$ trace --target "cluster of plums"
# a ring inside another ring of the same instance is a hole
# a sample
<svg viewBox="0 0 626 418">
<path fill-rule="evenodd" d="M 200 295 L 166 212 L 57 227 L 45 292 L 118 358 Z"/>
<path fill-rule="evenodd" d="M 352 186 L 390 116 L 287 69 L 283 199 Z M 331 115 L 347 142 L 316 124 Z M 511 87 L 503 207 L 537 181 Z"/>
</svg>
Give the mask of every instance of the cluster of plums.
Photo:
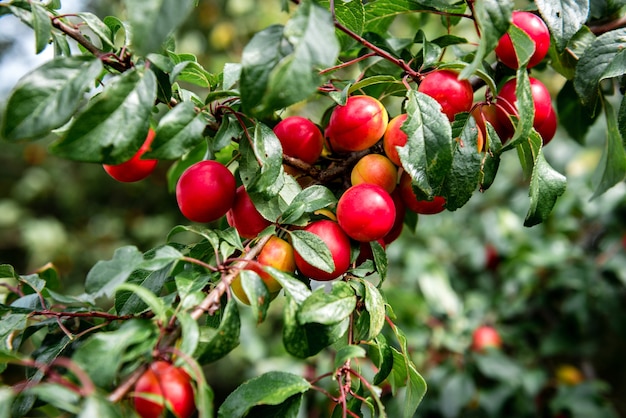
<svg viewBox="0 0 626 418">
<path fill-rule="evenodd" d="M 407 144 L 407 134 L 401 129 L 408 115 L 402 113 L 390 119 L 386 108 L 375 98 L 363 95 L 349 96 L 344 105 L 335 106 L 323 130 L 310 120 L 299 116 L 288 116 L 273 128 L 285 155 L 309 165 L 325 168 L 327 155 L 339 157 L 365 151 L 364 155 L 350 168 L 350 185 L 346 187 L 341 181 L 332 188 L 339 198 L 336 207 L 325 211 L 325 218 L 313 220 L 302 229 L 318 236 L 327 246 L 334 262 L 333 272 L 324 271 L 308 263 L 288 241 L 276 235 L 271 237 L 247 268 L 257 273 L 265 283 L 271 297 L 279 293 L 281 287 L 262 267 L 267 266 L 320 281 L 329 281 L 342 276 L 352 265 L 352 248 L 361 248 L 357 264 L 371 256 L 370 242 L 376 241 L 385 247 L 401 234 L 406 210 L 421 214 L 435 214 L 444 210 L 446 202 L 440 195 L 429 201 L 418 199 L 413 191 L 410 176 L 403 169 L 397 149 Z M 192 222 L 211 223 L 223 217 L 243 238 L 253 239 L 274 222 L 263 217 L 256 208 L 243 185 L 239 185 L 231 169 L 218 161 L 205 160 L 193 164 L 182 173 L 176 186 L 176 198 L 181 213 Z M 442 113 L 451 121 L 461 112 L 469 112 L 477 122 L 478 153 L 488 149 L 489 138 L 486 122 L 490 123 L 503 142 L 511 138 L 515 130 L 512 117 L 517 117 L 516 78 L 505 81 L 498 92 L 491 92 L 486 101 L 474 103 L 474 91 L 469 80 L 460 80 L 456 71 L 449 69 L 436 69 L 423 75 L 417 90 L 435 99 L 440 104 Z M 137 384 L 136 410 L 143 417 L 156 417 L 162 413 L 164 405 L 140 393 L 155 394 L 169 402 L 169 407 L 177 416 L 186 417 L 193 413 L 193 392 L 188 374 L 168 362 L 155 361 Z M 530 82 L 535 111 L 533 126 L 547 144 L 555 134 L 557 120 L 548 89 L 538 80 L 531 77 Z M 131 160 L 119 165 L 104 165 L 105 172 L 121 182 L 137 181 L 151 175 L 158 161 L 140 158 L 149 148 L 156 133 L 151 129 L 144 143 Z M 543 60 L 549 48 L 550 36 L 546 25 L 537 15 L 527 12 L 515 11 L 511 20 L 535 42 L 535 51 L 526 67 L 531 68 Z M 515 70 L 519 65 L 509 34 L 501 38 L 495 50 L 498 61 Z M 477 350 L 486 345 L 500 346 L 498 333 L 481 330 L 474 338 L 473 347 Z M 296 177 L 303 188 L 315 183 L 305 172 L 286 164 L 285 172 Z M 250 303 L 238 276 L 230 288 L 241 302 Z M 183 395 L 171 395 L 173 385 Z M 373 146 L 382 142 L 382 148 Z"/>
</svg>

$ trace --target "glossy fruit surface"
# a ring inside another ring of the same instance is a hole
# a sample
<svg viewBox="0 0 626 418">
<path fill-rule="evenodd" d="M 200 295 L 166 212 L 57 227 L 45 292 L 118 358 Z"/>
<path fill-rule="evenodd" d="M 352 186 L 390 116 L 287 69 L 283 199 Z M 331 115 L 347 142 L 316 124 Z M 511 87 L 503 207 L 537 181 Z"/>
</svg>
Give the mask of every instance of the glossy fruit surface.
<svg viewBox="0 0 626 418">
<path fill-rule="evenodd" d="M 383 145 L 384 151 L 388 158 L 397 166 L 401 166 L 401 161 L 396 147 L 402 147 L 406 145 L 408 138 L 406 133 L 401 128 L 407 118 L 407 114 L 400 114 L 392 119 L 389 123 L 383 137 Z"/>
<path fill-rule="evenodd" d="M 498 349 L 502 346 L 502 341 L 500 336 L 497 330 L 489 325 L 484 325 L 479 327 L 473 332 L 472 337 L 472 343 L 471 347 L 473 351 L 479 352 L 483 352 L 489 348 L 493 348 Z"/>
<path fill-rule="evenodd" d="M 433 200 L 421 200 L 417 198 L 412 188 L 410 176 L 405 172 L 402 173 L 399 185 L 398 187 L 400 195 L 407 209 L 419 214 L 436 214 L 442 212 L 445 208 L 446 199 L 441 196 L 435 196 Z"/>
<path fill-rule="evenodd" d="M 538 16 L 532 13 L 523 11 L 514 11 L 512 15 L 512 24 L 518 27 L 526 33 L 535 44 L 535 51 L 529 61 L 527 67 L 530 68 L 538 64 L 546 55 L 549 49 L 550 43 L 550 34 L 548 28 L 543 20 Z M 501 37 L 495 49 L 496 56 L 502 63 L 511 68 L 515 69 L 519 68 L 519 64 L 512 41 L 508 33 Z"/>
<path fill-rule="evenodd" d="M 167 407 L 177 418 L 190 418 L 195 411 L 194 392 L 190 377 L 185 370 L 165 361 L 155 361 L 137 381 L 135 387 L 134 407 L 137 413 L 143 418 L 160 418 Z M 150 394 L 150 398 L 141 396 Z"/>
<path fill-rule="evenodd" d="M 550 114 L 546 118 L 543 123 L 535 127 L 535 128 L 542 138 L 543 145 L 548 144 L 553 138 L 556 132 L 558 122 L 556 112 L 554 108 L 552 108 Z"/>
<path fill-rule="evenodd" d="M 473 90 L 469 80 L 459 80 L 457 72 L 445 69 L 446 70 L 436 70 L 427 74 L 419 84 L 418 91 L 428 95 L 433 98 L 441 105 L 443 114 L 444 112 L 450 121 L 453 121 L 455 115 L 461 112 L 469 112 L 473 103 Z"/>
<path fill-rule="evenodd" d="M 264 246 L 254 262 L 249 264 L 246 268 L 256 272 L 261 278 L 265 284 L 271 297 L 275 297 L 282 288 L 279 282 L 276 280 L 261 267 L 265 266 L 269 266 L 288 273 L 293 273 L 296 267 L 293 248 L 291 244 L 284 240 L 276 236 L 272 236 Z M 239 300 L 246 304 L 251 304 L 243 289 L 240 276 L 237 276 L 231 285 L 231 288 Z"/>
<path fill-rule="evenodd" d="M 149 176 L 157 166 L 158 160 L 154 159 L 141 159 L 142 155 L 149 151 L 152 142 L 155 136 L 155 131 L 150 128 L 145 141 L 139 149 L 131 159 L 120 164 L 114 165 L 103 164 L 104 170 L 113 178 L 121 182 L 134 182 L 139 181 Z"/>
<path fill-rule="evenodd" d="M 546 86 L 536 78 L 531 77 L 529 78 L 534 109 L 533 127 L 539 132 L 543 139 L 544 144 L 548 143 L 552 138 L 556 132 L 557 122 L 556 113 L 552 104 L 550 93 Z M 518 115 L 516 90 L 516 79 L 511 79 L 502 86 L 497 98 L 497 103 L 499 107 L 498 119 L 500 120 L 501 125 L 506 126 L 505 119 L 509 119 L 508 115 Z M 505 131 L 506 137 L 499 135 L 503 140 L 510 139 L 513 135 L 513 124 L 509 124 L 510 128 Z"/>
<path fill-rule="evenodd" d="M 381 187 L 389 193 L 392 193 L 396 186 L 397 180 L 397 167 L 392 163 L 390 159 L 380 154 L 368 154 L 360 159 L 355 165 L 351 172 L 351 182 L 352 186 L 364 183 L 375 184 Z"/>
<path fill-rule="evenodd" d="M 384 237 L 391 229 L 395 220 L 395 206 L 391 197 L 382 187 L 373 184 L 364 183 L 351 187 L 344 192 L 337 203 L 337 219 L 339 224 L 348 236 L 360 242 L 367 242 L 377 240 Z"/>
<path fill-rule="evenodd" d="M 350 96 L 345 105 L 337 105 L 331 114 L 326 131 L 326 136 L 333 151 L 340 152 L 361 151 L 373 146 L 383 135 L 386 129 L 388 122 L 388 114 L 381 102 L 374 98 L 369 96 Z"/>
<path fill-rule="evenodd" d="M 274 132 L 280 141 L 283 148 L 283 153 L 287 155 L 301 160 L 309 164 L 315 163 L 321 154 L 323 146 L 323 135 L 319 128 L 312 122 L 308 119 L 298 116 L 290 116 L 279 122 L 274 128 Z"/>
<path fill-rule="evenodd" d="M 312 279 L 320 281 L 327 281 L 335 279 L 344 274 L 348 269 L 350 264 L 351 250 L 350 240 L 338 223 L 330 220 L 319 220 L 311 223 L 303 229 L 318 236 L 327 246 L 333 258 L 335 269 L 329 273 L 311 265 L 301 257 L 297 251 L 294 252 L 296 266 L 303 275 Z"/>
<path fill-rule="evenodd" d="M 186 218 L 194 222 L 204 223 L 214 221 L 226 214 L 233 204 L 236 191 L 236 182 L 234 176 L 227 167 L 220 163 L 212 160 L 205 160 L 194 164 L 183 172 L 176 186 L 176 196 L 179 208 Z"/>
<path fill-rule="evenodd" d="M 258 212 L 244 186 L 242 185 L 237 188 L 233 204 L 226 214 L 228 224 L 236 229 L 241 237 L 249 239 L 255 238 L 261 231 L 272 223 L 266 219 Z"/>
</svg>

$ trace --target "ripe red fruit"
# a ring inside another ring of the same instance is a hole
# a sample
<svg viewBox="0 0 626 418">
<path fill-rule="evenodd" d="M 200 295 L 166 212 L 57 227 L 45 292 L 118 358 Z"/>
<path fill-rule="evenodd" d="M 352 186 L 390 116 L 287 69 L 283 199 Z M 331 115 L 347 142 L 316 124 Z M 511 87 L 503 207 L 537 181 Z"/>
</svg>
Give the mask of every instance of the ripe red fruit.
<svg viewBox="0 0 626 418">
<path fill-rule="evenodd" d="M 432 97 L 441 105 L 443 114 L 444 112 L 450 121 L 453 121 L 456 114 L 462 112 L 469 112 L 473 103 L 473 90 L 471 85 L 468 80 L 459 80 L 457 72 L 445 69 L 443 70 L 436 70 L 427 74 L 420 83 L 417 90 Z"/>
<path fill-rule="evenodd" d="M 258 212 L 244 186 L 242 185 L 237 188 L 233 204 L 226 214 L 228 224 L 236 229 L 241 237 L 251 239 L 256 237 L 264 229 L 272 223 L 266 219 Z"/>
<path fill-rule="evenodd" d="M 281 143 L 283 149 L 283 153 L 291 157 L 297 158 L 309 164 L 314 164 L 322 152 L 324 139 L 321 131 L 314 123 L 307 119 L 299 116 L 290 116 L 279 122 L 274 128 L 274 132 Z"/>
<path fill-rule="evenodd" d="M 157 166 L 158 160 L 154 159 L 141 159 L 141 156 L 150 150 L 151 144 L 155 136 L 155 130 L 149 129 L 146 139 L 139 149 L 131 159 L 120 164 L 112 165 L 103 164 L 104 170 L 113 178 L 121 182 L 134 182 L 139 181 L 149 176 Z"/>
<path fill-rule="evenodd" d="M 527 68 L 530 68 L 538 64 L 546 55 L 549 49 L 550 43 L 550 36 L 549 29 L 541 18 L 533 13 L 522 11 L 514 11 L 512 15 L 512 24 L 518 27 L 526 33 L 535 44 L 535 51 L 529 61 Z M 509 33 L 501 37 L 495 49 L 496 56 L 502 63 L 511 68 L 516 69 L 520 67 L 517 58 Z"/>
<path fill-rule="evenodd" d="M 403 202 L 409 210 L 419 214 L 436 214 L 442 212 L 445 208 L 446 199 L 441 196 L 435 196 L 433 200 L 419 200 L 413 191 L 411 183 L 411 179 L 407 172 L 402 173 L 399 185 L 399 192 Z"/>
<path fill-rule="evenodd" d="M 543 133 L 547 136 L 542 136 L 545 144 L 553 137 L 556 130 L 556 113 L 552 105 L 552 100 L 548 89 L 542 82 L 535 78 L 529 77 L 531 92 L 535 110 L 533 122 L 533 126 L 540 134 Z M 518 115 L 517 107 L 516 84 L 516 79 L 514 78 L 505 83 L 500 90 L 497 99 L 497 103 L 504 111 L 510 115 Z M 510 139 L 512 132 L 511 131 L 510 137 L 500 139 Z"/>
<path fill-rule="evenodd" d="M 155 418 L 160 417 L 166 407 L 178 418 L 190 418 L 195 411 L 194 393 L 190 377 L 185 370 L 165 361 L 155 361 L 137 381 L 135 385 L 135 391 L 134 406 L 137 413 L 143 418 Z M 151 397 L 143 397 L 147 394 Z"/>
<path fill-rule="evenodd" d="M 545 118 L 544 122 L 535 127 L 536 131 L 541 135 L 544 147 L 550 142 L 554 136 L 556 132 L 558 122 L 556 112 L 552 107 L 550 114 Z"/>
<path fill-rule="evenodd" d="M 484 325 L 479 327 L 473 332 L 472 337 L 472 350 L 478 352 L 483 352 L 489 348 L 493 348 L 498 349 L 502 346 L 502 341 L 500 336 L 497 330 L 489 325 Z"/>
<path fill-rule="evenodd" d="M 408 138 L 406 133 L 400 129 L 407 118 L 407 114 L 400 114 L 389 121 L 388 125 L 383 138 L 383 145 L 384 151 L 388 158 L 397 166 L 401 166 L 401 161 L 396 147 L 402 147 L 406 145 Z"/>
<path fill-rule="evenodd" d="M 351 172 L 351 185 L 355 185 L 364 183 L 375 184 L 381 187 L 389 193 L 392 193 L 396 186 L 397 182 L 397 167 L 385 156 L 378 154 L 368 154 L 360 159 L 355 165 Z"/>
<path fill-rule="evenodd" d="M 388 114 L 381 102 L 374 98 L 369 96 L 350 96 L 345 105 L 339 105 L 332 111 L 326 131 L 326 135 L 333 151 L 342 152 L 359 151 L 364 150 L 374 145 L 383 135 L 386 129 L 388 122 Z"/>
<path fill-rule="evenodd" d="M 395 206 L 391 197 L 382 187 L 373 184 L 364 183 L 351 187 L 343 193 L 338 202 L 336 212 L 339 225 L 349 237 L 361 242 L 367 242 L 377 240 L 385 236 L 391 229 L 395 220 Z"/>
<path fill-rule="evenodd" d="M 181 176 L 176 186 L 176 196 L 179 208 L 184 216 L 191 221 L 202 223 L 211 222 L 220 218 L 233 206 L 236 190 L 236 182 L 232 173 L 221 163 L 211 160 L 205 160 L 194 164 L 185 170 Z"/>
<path fill-rule="evenodd" d="M 336 222 L 329 220 L 319 220 L 311 223 L 303 229 L 318 236 L 327 246 L 330 251 L 334 262 L 335 268 L 332 272 L 326 272 L 311 265 L 296 251 L 294 253 L 295 262 L 298 269 L 303 275 L 315 280 L 322 281 L 327 281 L 335 279 L 344 274 L 348 269 L 350 264 L 351 250 L 351 245 L 348 237 L 342 229 Z"/>
</svg>

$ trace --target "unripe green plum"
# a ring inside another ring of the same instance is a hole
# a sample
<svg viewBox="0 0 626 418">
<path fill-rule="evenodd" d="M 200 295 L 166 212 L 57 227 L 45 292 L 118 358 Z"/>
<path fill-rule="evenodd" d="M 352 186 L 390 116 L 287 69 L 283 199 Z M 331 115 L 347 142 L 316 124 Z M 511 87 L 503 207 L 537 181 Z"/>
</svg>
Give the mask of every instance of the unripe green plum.
<svg viewBox="0 0 626 418">
<path fill-rule="evenodd" d="M 446 199 L 441 196 L 435 196 L 433 200 L 421 200 L 417 198 L 412 188 L 410 176 L 405 172 L 403 172 L 399 184 L 399 192 L 402 199 L 407 208 L 412 211 L 419 214 L 436 214 L 442 212 L 445 208 Z"/>
<path fill-rule="evenodd" d="M 396 147 L 402 147 L 406 145 L 408 138 L 406 133 L 401 128 L 407 118 L 407 114 L 400 114 L 392 119 L 389 123 L 383 137 L 383 145 L 384 151 L 388 158 L 397 166 L 402 166 Z"/>
<path fill-rule="evenodd" d="M 242 185 L 237 188 L 234 201 L 232 206 L 226 214 L 228 224 L 236 229 L 241 237 L 249 239 L 255 238 L 258 234 L 272 223 L 263 217 L 258 211 L 254 205 L 245 187 Z"/>
<path fill-rule="evenodd" d="M 469 112 L 473 103 L 473 90 L 470 83 L 467 79 L 462 80 L 458 78 L 458 73 L 452 70 L 444 69 L 430 72 L 423 78 L 417 90 L 433 98 L 441 105 L 443 113 L 447 116 L 450 121 L 453 121 L 456 114 L 463 112 Z"/>
<path fill-rule="evenodd" d="M 116 165 L 103 164 L 104 171 L 113 178 L 121 182 L 137 182 L 149 176 L 154 171 L 159 161 L 155 159 L 141 159 L 142 155 L 149 151 L 152 142 L 155 136 L 155 132 L 153 129 L 149 129 L 147 136 L 143 144 L 131 159 Z"/>
<path fill-rule="evenodd" d="M 514 11 L 512 14 L 512 24 L 516 26 L 526 33 L 535 44 L 535 50 L 528 63 L 527 68 L 535 67 L 546 55 L 550 46 L 550 35 L 549 30 L 544 21 L 538 16 L 532 13 L 524 11 Z M 519 68 L 519 64 L 513 44 L 509 34 L 507 33 L 501 37 L 495 49 L 495 53 L 497 57 L 502 63 L 511 68 L 515 69 Z"/>
<path fill-rule="evenodd" d="M 355 165 L 351 172 L 351 182 L 352 186 L 364 183 L 375 184 L 381 187 L 389 193 L 392 193 L 396 186 L 397 180 L 397 167 L 385 156 L 378 154 L 368 154 L 360 159 Z"/>
<path fill-rule="evenodd" d="M 220 163 L 212 160 L 205 160 L 194 164 L 185 170 L 179 179 L 176 186 L 176 198 L 182 214 L 189 220 L 194 222 L 205 223 L 214 221 L 226 214 L 233 204 L 236 192 L 236 182 L 234 176 L 227 167 Z"/>
<path fill-rule="evenodd" d="M 290 116 L 279 122 L 274 128 L 274 132 L 281 143 L 283 149 L 283 153 L 291 157 L 297 158 L 308 164 L 312 164 L 316 162 L 322 151 L 324 138 L 319 128 L 312 122 L 308 119 L 298 116 Z"/>
<path fill-rule="evenodd" d="M 340 226 L 349 237 L 361 242 L 367 242 L 377 240 L 387 235 L 393 226 L 396 217 L 395 206 L 391 197 L 383 188 L 375 184 L 361 183 L 346 190 L 339 199 L 337 206 L 337 219 Z"/>
<path fill-rule="evenodd" d="M 364 150 L 374 145 L 383 135 L 386 129 L 388 121 L 388 114 L 385 108 L 381 102 L 374 98 L 369 96 L 352 96 L 347 99 L 346 104 L 336 106 L 331 115 L 325 133 L 331 148 L 336 152 L 347 152 Z"/>
<path fill-rule="evenodd" d="M 196 410 L 194 399 L 194 391 L 190 377 L 185 370 L 165 361 L 156 361 L 140 376 L 135 385 L 134 408 L 141 418 L 156 418 L 161 417 L 166 407 L 178 418 L 190 418 Z"/>
<path fill-rule="evenodd" d="M 329 273 L 311 265 L 296 251 L 294 253 L 295 262 L 298 269 L 303 275 L 317 281 L 329 281 L 337 278 L 344 274 L 350 266 L 351 248 L 350 240 L 337 222 L 322 219 L 311 223 L 303 229 L 318 236 L 326 245 L 331 253 L 335 268 L 332 272 Z"/>
</svg>

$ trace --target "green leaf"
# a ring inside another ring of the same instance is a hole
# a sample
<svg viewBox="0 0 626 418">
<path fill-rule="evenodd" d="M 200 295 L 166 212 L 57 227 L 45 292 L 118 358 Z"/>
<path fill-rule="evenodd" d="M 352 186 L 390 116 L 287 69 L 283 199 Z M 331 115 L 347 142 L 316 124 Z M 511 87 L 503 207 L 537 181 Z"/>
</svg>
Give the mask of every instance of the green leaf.
<svg viewBox="0 0 626 418">
<path fill-rule="evenodd" d="M 38 54 L 44 50 L 47 46 L 51 37 L 52 26 L 49 14 L 43 6 L 38 3 L 31 3 L 31 8 L 33 20 L 33 28 L 35 33 L 36 47 L 36 53 Z"/>
<path fill-rule="evenodd" d="M 14 400 L 17 395 L 11 387 L 7 386 L 3 387 L 0 387 L 0 418 L 9 418 L 13 415 L 11 413 L 12 405 Z"/>
<path fill-rule="evenodd" d="M 240 274 L 241 285 L 253 311 L 254 315 L 257 319 L 257 323 L 262 323 L 265 319 L 271 296 L 266 285 L 259 275 L 255 271 L 243 269 Z"/>
<path fill-rule="evenodd" d="M 299 311 L 299 307 L 296 301 L 291 296 L 287 295 L 284 312 L 283 343 L 287 352 L 298 358 L 306 358 L 314 355 L 334 343 L 343 336 L 347 332 L 350 321 L 348 319 L 333 325 L 324 325 L 317 323 L 309 323 L 304 325 L 300 325 L 297 318 Z"/>
<path fill-rule="evenodd" d="M 123 322 L 118 330 L 107 332 L 99 332 L 92 335 L 82 344 L 78 348 L 71 359 L 88 374 L 97 387 L 107 387 L 113 384 L 123 363 L 128 360 L 125 355 L 128 347 L 140 343 L 144 344 L 156 342 L 157 330 L 152 321 L 134 319 Z"/>
<path fill-rule="evenodd" d="M 365 27 L 364 31 L 369 31 L 384 35 L 395 17 L 401 14 L 405 14 L 412 11 L 435 10 L 443 12 L 462 12 L 464 5 L 459 2 L 452 4 L 444 0 L 424 0 L 420 1 L 412 0 L 378 0 L 365 3 Z"/>
<path fill-rule="evenodd" d="M 289 232 L 290 238 L 295 251 L 308 263 L 321 270 L 329 273 L 334 271 L 335 267 L 333 258 L 325 242 L 318 236 L 310 232 L 302 230 L 294 230 Z"/>
<path fill-rule="evenodd" d="M 524 66 L 517 70 L 516 81 L 516 97 L 517 101 L 516 106 L 519 115 L 515 129 L 515 133 L 512 139 L 506 143 L 502 150 L 507 150 L 512 148 L 527 140 L 533 128 L 534 114 L 535 110 L 529 76 Z"/>
<path fill-rule="evenodd" d="M 441 395 L 439 399 L 440 409 L 445 417 L 457 417 L 465 406 L 469 404 L 476 392 L 476 388 L 471 376 L 466 373 L 456 373 L 449 376 L 442 385 L 441 390 Z"/>
<path fill-rule="evenodd" d="M 118 404 L 114 404 L 107 399 L 96 393 L 85 398 L 81 406 L 81 412 L 77 416 L 77 418 L 90 418 L 94 417 L 105 418 L 122 418 L 123 416 L 119 408 Z"/>
<path fill-rule="evenodd" d="M 125 290 L 132 292 L 138 296 L 149 308 L 155 315 L 160 322 L 163 323 L 167 320 L 167 315 L 165 302 L 155 294 L 146 288 L 132 283 L 122 283 L 116 288 L 121 291 Z"/>
<path fill-rule="evenodd" d="M 118 164 L 130 159 L 144 142 L 148 131 L 151 113 L 156 97 L 156 77 L 152 71 L 136 68 L 126 72 L 112 80 L 99 95 L 95 96 L 81 113 L 77 115 L 64 137 L 52 144 L 51 151 L 61 157 L 80 161 L 113 164 Z"/>
<path fill-rule="evenodd" d="M 615 76 L 616 68 L 610 66 L 615 58 L 626 46 L 626 28 L 620 28 L 601 35 L 588 47 L 580 58 L 577 66 L 574 81 L 574 86 L 582 102 L 587 106 L 593 106 L 597 99 L 599 91 L 599 84 L 602 79 L 606 77 L 605 73 L 609 68 L 611 76 Z M 626 72 L 626 68 L 622 67 L 621 72 Z"/>
<path fill-rule="evenodd" d="M 174 2 L 166 0 L 124 0 L 127 11 L 127 16 L 132 28 L 132 38 L 131 47 L 140 55 L 144 56 L 151 52 L 158 52 L 168 36 L 176 30 L 186 19 L 188 15 L 195 5 L 195 0 L 182 0 Z"/>
<path fill-rule="evenodd" d="M 203 115 L 196 113 L 194 104 L 191 102 L 182 102 L 160 119 L 159 123 L 156 129 L 156 136 L 151 146 L 151 150 L 144 155 L 144 158 L 165 159 L 177 159 L 184 155 L 200 143 L 204 138 L 203 133 L 206 125 L 206 121 Z"/>
<path fill-rule="evenodd" d="M 388 343 L 384 334 L 379 334 L 371 345 L 369 351 L 370 357 L 378 369 L 378 371 L 371 382 L 375 385 L 379 385 L 388 377 L 392 370 L 394 358 L 392 348 Z"/>
<path fill-rule="evenodd" d="M 73 414 L 78 414 L 80 411 L 80 395 L 76 392 L 66 387 L 59 384 L 49 383 L 44 382 L 27 389 L 25 393 L 36 396 L 38 400 L 44 403 L 55 406 L 55 407 Z"/>
<path fill-rule="evenodd" d="M 275 371 L 271 371 L 247 381 L 236 389 L 229 395 L 221 406 L 218 411 L 218 418 L 237 418 L 245 416 L 248 411 L 253 407 L 259 405 L 279 405 L 291 397 L 298 394 L 303 394 L 311 388 L 310 382 L 300 376 L 285 372 Z"/>
<path fill-rule="evenodd" d="M 536 0 L 535 3 L 548 27 L 558 50 L 561 51 L 565 48 L 570 40 L 586 22 L 589 14 L 589 0 Z"/>
<path fill-rule="evenodd" d="M 487 353 L 474 356 L 479 371 L 484 375 L 490 378 L 512 385 L 521 383 L 522 371 L 521 367 L 503 353 L 497 350 L 489 350 Z"/>
<path fill-rule="evenodd" d="M 408 101 L 406 107 L 407 119 L 403 124 L 401 129 L 407 134 L 407 146 L 397 148 L 403 167 L 411 177 L 414 185 L 420 193 L 418 197 L 433 198 L 450 170 L 452 164 L 453 150 L 453 143 L 450 124 L 447 118 L 441 111 L 441 107 L 435 99 L 421 92 L 412 90 L 407 93 Z"/>
<path fill-rule="evenodd" d="M 465 205 L 470 199 L 480 180 L 483 155 L 477 151 L 477 145 L 478 129 L 473 118 L 458 118 L 455 121 L 455 126 L 461 126 L 462 130 L 454 145 L 454 151 L 451 170 L 444 183 L 442 193 L 446 198 L 446 209 L 453 211 Z"/>
<path fill-rule="evenodd" d="M 130 275 L 143 261 L 143 255 L 136 247 L 132 246 L 120 247 L 115 251 L 112 259 L 108 261 L 98 261 L 87 275 L 85 283 L 85 289 L 87 293 L 95 297 L 99 297 L 104 296 L 111 297 L 118 286 L 126 281 Z"/>
<path fill-rule="evenodd" d="M 311 291 L 303 282 L 279 270 L 272 267 L 267 266 L 263 268 L 274 278 L 280 283 L 286 295 L 292 298 L 299 305 L 311 295 Z"/>
<path fill-rule="evenodd" d="M 371 241 L 370 246 L 372 250 L 373 259 L 376 270 L 380 277 L 382 283 L 385 279 L 387 275 L 388 267 L 388 262 L 386 250 L 382 246 L 378 241 Z"/>
<path fill-rule="evenodd" d="M 363 282 L 365 289 L 365 308 L 369 315 L 369 326 L 368 333 L 365 338 L 365 341 L 369 341 L 377 337 L 381 332 L 386 320 L 385 301 L 380 291 L 376 287 L 366 280 L 361 281 Z"/>
<path fill-rule="evenodd" d="M 315 323 L 327 325 L 337 324 L 349 316 L 354 310 L 356 306 L 356 297 L 351 287 L 346 283 L 341 281 L 333 282 L 331 291 L 328 294 L 323 287 L 319 288 L 310 295 L 301 305 L 298 310 L 297 319 L 300 324 Z"/>
<path fill-rule="evenodd" d="M 478 25 L 481 36 L 480 42 L 472 63 L 463 70 L 460 74 L 460 78 L 468 78 L 473 74 L 476 69 L 480 67 L 485 57 L 494 50 L 500 38 L 506 33 L 510 26 L 513 7 L 513 2 L 510 0 L 479 0 L 474 2 L 474 16 Z"/>
<path fill-rule="evenodd" d="M 556 98 L 557 112 L 559 116 L 560 126 L 565 129 L 569 136 L 581 144 L 585 143 L 585 138 L 590 128 L 597 119 L 598 113 L 592 115 L 587 108 L 582 105 L 574 88 L 574 83 L 570 80 L 563 85 Z"/>
<path fill-rule="evenodd" d="M 591 199 L 596 198 L 626 178 L 626 151 L 624 148 L 624 138 L 621 136 L 618 125 L 617 116 L 613 107 L 608 100 L 603 100 L 607 125 L 607 137 L 606 144 L 601 159 L 593 176 L 593 183 L 594 193 Z"/>
<path fill-rule="evenodd" d="M 110 50 L 115 48 L 113 32 L 109 26 L 92 13 L 86 12 L 81 12 L 76 15 L 86 23 L 90 30 L 94 32 L 102 42 L 103 46 L 108 46 Z"/>
<path fill-rule="evenodd" d="M 334 65 L 339 53 L 339 47 L 330 13 L 310 0 L 302 1 L 293 16 L 284 27 L 275 25 L 257 33 L 245 47 L 242 54 L 241 93 L 242 105 L 245 112 L 260 116 L 269 115 L 275 110 L 283 108 L 307 98 L 315 93 L 322 80 L 317 70 Z"/>
<path fill-rule="evenodd" d="M 530 206 L 524 222 L 525 226 L 529 227 L 540 223 L 547 219 L 559 196 L 563 194 L 566 188 L 566 178 L 551 167 L 544 157 L 541 145 L 541 139 L 539 135 L 533 132 L 531 139 L 533 150 L 536 157 L 534 163 L 529 192 L 530 198 Z"/>
<path fill-rule="evenodd" d="M 417 371 L 414 364 L 410 360 L 407 355 L 400 352 L 392 347 L 391 349 L 394 357 L 392 370 L 389 376 L 392 386 L 393 392 L 397 393 L 398 388 L 402 387 L 406 387 L 404 403 L 404 409 L 403 418 L 412 418 L 422 400 L 426 392 L 426 383 L 421 375 Z"/>
<path fill-rule="evenodd" d="M 242 180 L 253 202 L 258 206 L 267 199 L 277 196 L 284 185 L 282 159 L 282 147 L 273 130 L 263 123 L 257 123 L 255 126 L 253 140 L 253 148 L 255 159 L 260 166 L 260 171 L 254 176 L 246 180 Z M 273 214 L 266 214 L 270 220 L 275 220 L 277 216 Z"/>
<path fill-rule="evenodd" d="M 197 321 L 193 319 L 189 313 L 185 312 L 178 312 L 176 317 L 181 327 L 181 342 L 179 348 L 179 350 L 189 356 L 193 356 L 198 346 L 200 335 L 199 325 Z"/>
<path fill-rule="evenodd" d="M 336 203 L 337 200 L 333 193 L 326 187 L 321 185 L 313 185 L 304 189 L 298 194 L 284 211 L 282 215 L 282 223 L 290 224 L 295 223 L 306 213 L 309 213 L 329 206 Z"/>
<path fill-rule="evenodd" d="M 335 356 L 334 365 L 335 369 L 339 369 L 349 360 L 356 358 L 366 358 L 366 353 L 365 349 L 360 346 L 356 345 L 346 345 L 337 351 Z"/>
<path fill-rule="evenodd" d="M 170 267 L 151 272 L 144 270 L 134 271 L 130 276 L 126 282 L 135 284 L 140 286 L 155 294 L 159 294 L 165 282 L 169 277 Z M 115 295 L 115 309 L 118 315 L 127 315 L 138 314 L 146 310 L 148 306 L 137 294 L 130 290 L 118 289 Z"/>
<path fill-rule="evenodd" d="M 85 56 L 75 57 L 58 57 L 44 64 L 26 75 L 19 81 L 8 100 L 2 120 L 1 134 L 6 140 L 37 139 L 68 122 L 78 108 L 83 98 L 83 94 L 102 70 L 102 64 L 97 58 Z"/>
<path fill-rule="evenodd" d="M 345 27 L 358 35 L 362 35 L 365 23 L 365 9 L 362 1 L 341 1 L 339 2 L 334 2 L 336 20 Z M 337 28 L 336 33 L 342 50 L 345 50 L 355 43 L 355 40 Z M 323 6 L 328 9 L 330 8 L 330 0 L 324 0 L 319 2 Z"/>
<path fill-rule="evenodd" d="M 241 324 L 237 303 L 234 298 L 230 298 L 222 310 L 219 327 L 215 329 L 208 327 L 201 327 L 201 332 L 200 341 L 194 357 L 202 364 L 208 363 L 219 359 L 226 355 L 239 345 L 239 340 Z"/>
</svg>

